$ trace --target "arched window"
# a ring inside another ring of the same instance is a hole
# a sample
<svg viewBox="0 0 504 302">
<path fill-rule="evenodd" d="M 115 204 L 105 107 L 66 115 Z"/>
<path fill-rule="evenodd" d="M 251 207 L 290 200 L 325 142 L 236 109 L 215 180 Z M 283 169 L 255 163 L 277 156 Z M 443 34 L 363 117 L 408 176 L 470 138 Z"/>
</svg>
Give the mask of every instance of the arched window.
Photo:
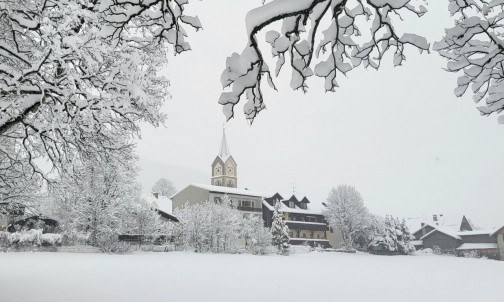
<svg viewBox="0 0 504 302">
<path fill-rule="evenodd" d="M 227 184 L 228 187 L 233 187 L 234 185 L 233 186 L 233 181 L 231 180 L 229 180 Z"/>
<path fill-rule="evenodd" d="M 221 184 L 220 180 L 216 180 L 218 181 L 215 181 L 215 185 L 217 186 L 221 186 Z"/>
</svg>

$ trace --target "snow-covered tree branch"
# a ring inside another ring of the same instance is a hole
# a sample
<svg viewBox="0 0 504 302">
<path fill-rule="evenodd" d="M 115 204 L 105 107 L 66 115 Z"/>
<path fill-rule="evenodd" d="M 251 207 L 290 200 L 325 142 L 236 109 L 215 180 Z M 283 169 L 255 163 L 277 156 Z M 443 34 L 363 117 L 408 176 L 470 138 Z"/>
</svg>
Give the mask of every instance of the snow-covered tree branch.
<svg viewBox="0 0 504 302">
<path fill-rule="evenodd" d="M 167 53 L 170 46 L 178 53 L 191 49 L 186 41 L 186 28 L 201 29 L 198 18 L 185 15 L 184 10 L 187 0 L 38 0 L 2 0 L 0 4 L 0 136 L 16 140 L 17 146 L 25 152 L 34 172 L 39 173 L 33 162 L 34 158 L 47 157 L 58 170 L 73 160 L 75 152 L 91 155 L 110 153 L 129 146 L 130 142 L 123 138 L 139 135 L 138 121 L 145 121 L 155 126 L 164 121 L 165 115 L 159 110 L 168 95 L 168 80 L 158 73 L 167 61 Z M 1 144 L 0 153 L 13 155 Z"/>
<path fill-rule="evenodd" d="M 493 113 L 500 113 L 504 108 L 504 40 L 503 23 L 504 17 L 504 2 L 499 0 L 482 0 L 460 1 L 450 0 L 449 10 L 456 20 L 454 27 L 446 30 L 445 36 L 441 41 L 434 44 L 434 48 L 442 56 L 448 60 L 446 71 L 462 74 L 458 78 L 455 96 L 463 96 L 471 85 L 473 99 L 477 104 L 484 98 L 486 104 L 478 107 L 481 115 L 487 116 Z M 504 124 L 504 116 L 499 116 L 499 123 Z"/>
<path fill-rule="evenodd" d="M 290 65 L 292 72 L 290 87 L 295 90 L 299 89 L 306 93 L 308 88 L 307 79 L 314 74 L 325 79 L 325 91 L 333 91 L 337 86 L 337 76 L 345 75 L 353 69 L 361 65 L 378 69 L 383 57 L 388 50 L 394 50 L 394 65 L 400 65 L 405 58 L 405 47 L 410 46 L 421 51 L 430 50 L 426 39 L 411 33 L 400 33 L 394 25 L 402 19 L 402 14 L 412 14 L 420 17 L 427 11 L 422 0 L 302 0 L 298 1 L 274 0 L 249 12 L 246 18 L 248 42 L 241 54 L 234 53 L 226 60 L 226 67 L 222 74 L 221 80 L 223 87 L 230 89 L 221 94 L 219 101 L 224 107 L 224 112 L 227 119 L 234 117 L 234 107 L 243 96 L 248 100 L 244 107 L 244 113 L 248 119 L 253 120 L 259 112 L 265 108 L 262 87 L 263 79 L 275 90 L 272 72 L 266 62 L 258 40 L 258 34 L 277 21 L 282 21 L 281 31 L 270 30 L 265 34 L 266 42 L 270 44 L 272 54 L 277 60 L 274 73 L 277 77 L 286 61 Z"/>
</svg>

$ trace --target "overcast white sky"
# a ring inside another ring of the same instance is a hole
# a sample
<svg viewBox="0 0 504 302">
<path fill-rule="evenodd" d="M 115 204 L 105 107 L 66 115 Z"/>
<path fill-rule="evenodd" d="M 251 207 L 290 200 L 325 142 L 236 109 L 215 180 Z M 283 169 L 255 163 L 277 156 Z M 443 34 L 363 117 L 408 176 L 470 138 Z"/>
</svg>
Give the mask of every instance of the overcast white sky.
<svg viewBox="0 0 504 302">
<path fill-rule="evenodd" d="M 324 93 L 322 80 L 310 78 L 310 91 L 306 94 L 290 91 L 289 84 L 290 69 L 285 69 L 277 82 L 280 92 L 266 91 L 266 110 L 259 114 L 251 127 L 242 114 L 242 103 L 235 109 L 236 117 L 225 126 L 231 152 L 238 164 L 238 185 L 259 192 L 292 192 L 293 184 L 298 194 L 305 195 L 316 205 L 325 200 L 330 189 L 340 184 L 356 185 L 369 209 L 379 215 L 390 214 L 407 218 L 435 214 L 456 215 L 467 214 L 477 225 L 488 227 L 504 224 L 504 176 L 504 126 L 497 125 L 497 117 L 481 117 L 470 95 L 458 99 L 453 95 L 457 77 L 442 70 L 446 63 L 437 53 L 421 54 L 410 48 L 404 66 L 393 69 L 391 60 L 384 61 L 379 71 L 359 69 L 350 73 L 348 78 L 339 80 L 340 87 L 336 93 Z M 220 77 L 227 56 L 234 52 L 240 52 L 246 43 L 245 14 L 262 1 L 213 0 L 190 3 L 189 9 L 200 17 L 204 30 L 190 33 L 189 38 L 193 51 L 170 58 L 167 75 L 171 81 L 172 99 L 162 108 L 168 115 L 166 127 L 156 128 L 145 126 L 138 147 L 141 168 L 140 179 L 146 192 L 158 178 L 165 177 L 173 181 L 178 189 L 190 183 L 210 183 L 210 166 L 219 149 L 224 119 L 221 106 L 217 103 L 221 90 Z M 440 39 L 445 28 L 451 26 L 446 1 L 433 0 L 428 7 L 429 13 L 418 21 L 413 17 L 403 29 L 427 36 L 430 43 Z"/>
</svg>

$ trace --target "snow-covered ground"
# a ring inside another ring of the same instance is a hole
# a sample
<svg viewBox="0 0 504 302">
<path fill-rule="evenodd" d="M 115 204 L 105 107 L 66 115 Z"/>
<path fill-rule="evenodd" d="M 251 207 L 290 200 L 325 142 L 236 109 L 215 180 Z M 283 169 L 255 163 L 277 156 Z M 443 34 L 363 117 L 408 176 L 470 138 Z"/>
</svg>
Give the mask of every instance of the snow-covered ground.
<svg viewBox="0 0 504 302">
<path fill-rule="evenodd" d="M 57 302 L 104 301 L 108 302 L 143 301 L 147 302 L 166 301 L 328 301 L 406 301 L 410 302 L 423 301 L 458 301 L 503 301 L 504 262 L 431 255 L 415 256 L 378 256 L 363 254 L 317 253 L 292 255 L 287 257 L 274 255 L 265 256 L 214 254 L 174 253 L 142 253 L 127 255 L 46 253 L 0 253 L 0 302 L 46 301 Z"/>
</svg>

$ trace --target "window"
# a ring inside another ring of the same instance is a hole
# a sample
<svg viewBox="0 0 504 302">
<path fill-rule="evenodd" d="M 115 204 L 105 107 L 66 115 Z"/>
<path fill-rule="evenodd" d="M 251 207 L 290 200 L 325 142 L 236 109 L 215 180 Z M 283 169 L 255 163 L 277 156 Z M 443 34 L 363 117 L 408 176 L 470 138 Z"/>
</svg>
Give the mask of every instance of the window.
<svg viewBox="0 0 504 302">
<path fill-rule="evenodd" d="M 289 232 L 289 237 L 292 238 L 293 238 L 293 232 Z"/>
<path fill-rule="evenodd" d="M 306 238 L 306 233 L 303 233 L 302 236 L 302 238 Z"/>
<path fill-rule="evenodd" d="M 218 180 L 216 181 L 215 182 L 216 187 L 217 186 L 221 186 L 221 182 Z"/>
<path fill-rule="evenodd" d="M 221 197 L 214 197 L 214 201 L 216 204 L 220 204 L 222 201 Z"/>
<path fill-rule="evenodd" d="M 234 186 L 233 181 L 229 180 L 227 186 L 229 187 L 233 187 Z"/>
<path fill-rule="evenodd" d="M 320 239 L 320 234 L 317 234 L 317 239 Z"/>
<path fill-rule="evenodd" d="M 294 208 L 295 206 L 295 205 L 293 201 L 289 201 L 289 206 L 290 208 Z"/>
</svg>

